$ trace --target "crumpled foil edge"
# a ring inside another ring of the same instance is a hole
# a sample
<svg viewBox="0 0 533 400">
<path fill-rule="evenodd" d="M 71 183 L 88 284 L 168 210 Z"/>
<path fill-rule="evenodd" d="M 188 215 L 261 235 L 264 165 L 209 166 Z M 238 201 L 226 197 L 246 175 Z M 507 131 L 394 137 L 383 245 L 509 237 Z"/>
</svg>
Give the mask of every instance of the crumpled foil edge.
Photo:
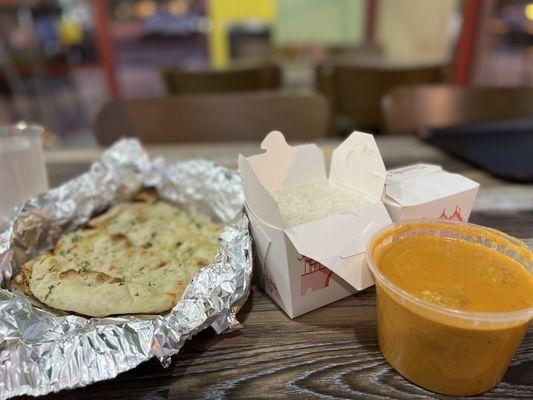
<svg viewBox="0 0 533 400">
<path fill-rule="evenodd" d="M 159 316 L 124 316 L 101 318 L 86 318 L 75 315 L 60 316 L 32 305 L 27 298 L 0 288 L 0 400 L 23 394 L 34 396 L 87 385 L 99 381 L 113 378 L 155 356 L 167 367 L 170 363 L 171 356 L 177 354 L 185 342 L 198 332 L 211 326 L 218 334 L 240 327 L 236 314 L 248 298 L 252 268 L 252 245 L 247 218 L 243 212 L 244 196 L 239 174 L 205 160 L 194 160 L 172 163 L 160 158 L 151 161 L 136 139 L 126 139 L 118 142 L 103 154 L 100 160 L 93 164 L 90 171 L 43 195 L 31 199 L 13 213 L 7 229 L 0 233 L 0 283 L 6 284 L 17 272 L 22 263 L 52 246 L 61 235 L 86 223 L 90 217 L 112 204 L 129 198 L 143 187 L 155 187 L 162 198 L 178 203 L 190 211 L 201 212 L 228 225 L 221 236 L 219 252 L 214 263 L 202 269 L 188 286 L 182 298 L 168 314 Z"/>
</svg>

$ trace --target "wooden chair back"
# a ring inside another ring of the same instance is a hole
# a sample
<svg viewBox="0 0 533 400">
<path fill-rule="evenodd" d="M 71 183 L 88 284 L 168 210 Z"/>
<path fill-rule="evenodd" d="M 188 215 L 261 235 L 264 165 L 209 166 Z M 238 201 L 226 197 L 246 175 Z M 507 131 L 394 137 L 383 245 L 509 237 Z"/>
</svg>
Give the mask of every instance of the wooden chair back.
<svg viewBox="0 0 533 400">
<path fill-rule="evenodd" d="M 273 130 L 280 130 L 290 139 L 312 139 L 326 136 L 329 123 L 329 111 L 327 103 L 319 94 L 291 93 L 276 92 L 256 92 L 233 94 L 187 95 L 163 98 L 120 100 L 107 103 L 96 116 L 94 130 L 98 143 L 102 145 L 109 145 L 123 136 L 139 137 L 145 143 L 181 142 L 257 141 Z"/>
<path fill-rule="evenodd" d="M 222 70 L 197 70 L 191 71 L 174 68 L 165 68 L 160 72 L 168 94 L 172 95 L 183 94 L 251 91 L 277 89 L 281 86 L 281 73 L 280 68 L 276 65 L 265 65 L 256 67 L 247 67 L 233 68 Z"/>
<path fill-rule="evenodd" d="M 380 65 L 324 64 L 317 67 L 316 72 L 316 83 L 318 91 L 328 99 L 334 118 L 346 120 L 345 124 L 351 124 L 345 128 L 372 129 L 381 129 L 383 125 L 381 107 L 382 97 L 394 87 L 399 85 L 442 82 L 445 76 L 443 65 L 416 66 L 402 65 Z"/>
<path fill-rule="evenodd" d="M 533 88 L 526 88 L 512 87 L 507 88 L 497 87 L 463 87 L 447 85 L 429 85 L 425 86 L 409 86 L 394 88 L 385 98 L 383 104 L 384 118 L 386 122 L 386 132 L 391 133 L 417 133 L 426 127 L 438 128 L 473 122 L 492 121 L 533 116 Z"/>
</svg>

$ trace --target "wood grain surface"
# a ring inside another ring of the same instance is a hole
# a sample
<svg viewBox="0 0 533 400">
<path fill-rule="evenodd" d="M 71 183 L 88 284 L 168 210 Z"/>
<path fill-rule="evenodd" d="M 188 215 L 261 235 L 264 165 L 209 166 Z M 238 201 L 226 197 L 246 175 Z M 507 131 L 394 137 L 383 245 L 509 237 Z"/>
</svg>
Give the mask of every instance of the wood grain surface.
<svg viewBox="0 0 533 400">
<path fill-rule="evenodd" d="M 291 321 L 255 286 L 252 295 L 238 317 L 244 324 L 243 330 L 216 337 L 212 331 L 203 332 L 186 344 L 180 355 L 176 357 L 168 369 L 164 369 L 155 361 L 149 361 L 111 381 L 95 384 L 88 387 L 45 396 L 50 399 L 125 399 L 262 398 L 333 398 L 446 398 L 426 391 L 410 383 L 390 368 L 379 351 L 376 340 L 375 311 L 375 294 L 373 288 L 303 316 Z M 533 399 L 533 329 L 530 328 L 502 383 L 490 392 L 478 398 Z"/>
<path fill-rule="evenodd" d="M 193 399 L 202 398 L 215 399 L 306 398 L 403 399 L 448 398 L 424 390 L 404 379 L 390 367 L 380 353 L 376 337 L 375 292 L 372 288 L 292 320 L 287 317 L 261 290 L 254 286 L 249 299 L 238 316 L 243 325 L 243 329 L 217 337 L 212 330 L 203 331 L 186 344 L 167 369 L 162 368 L 158 361 L 152 360 L 109 381 L 97 383 L 87 387 L 48 395 L 45 399 Z M 474 398 L 499 399 L 533 399 L 533 327 L 530 327 L 502 382 L 490 392 Z M 506 184 L 423 146 L 410 139 L 395 138 L 390 141 L 381 141 L 380 145 L 388 167 L 422 160 L 440 163 L 455 171 L 469 171 L 505 191 Z M 520 204 L 516 207 L 500 209 L 496 203 L 492 211 L 490 205 L 472 213 L 472 222 L 497 228 L 518 237 L 533 238 L 533 208 L 524 203 L 524 197 L 519 198 Z M 64 168 L 62 180 L 68 176 L 68 163 L 50 163 L 53 169 L 60 165 Z M 533 186 L 522 186 L 519 191 L 533 190 Z M 174 153 L 183 156 L 180 148 Z M 394 151 L 395 145 L 402 158 Z M 233 148 L 231 158 L 237 154 Z M 208 150 L 204 148 L 205 154 L 209 158 Z"/>
</svg>

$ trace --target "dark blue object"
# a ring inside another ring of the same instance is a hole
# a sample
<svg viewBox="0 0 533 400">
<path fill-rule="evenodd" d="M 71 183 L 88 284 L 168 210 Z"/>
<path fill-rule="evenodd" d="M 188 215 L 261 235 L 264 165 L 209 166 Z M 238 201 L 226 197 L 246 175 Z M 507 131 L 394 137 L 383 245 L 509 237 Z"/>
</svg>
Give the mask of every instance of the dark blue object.
<svg viewBox="0 0 533 400">
<path fill-rule="evenodd" d="M 429 128 L 424 132 L 423 139 L 427 142 L 496 176 L 511 181 L 529 183 L 533 183 L 533 118 L 512 120 L 479 123 L 443 128 Z"/>
</svg>

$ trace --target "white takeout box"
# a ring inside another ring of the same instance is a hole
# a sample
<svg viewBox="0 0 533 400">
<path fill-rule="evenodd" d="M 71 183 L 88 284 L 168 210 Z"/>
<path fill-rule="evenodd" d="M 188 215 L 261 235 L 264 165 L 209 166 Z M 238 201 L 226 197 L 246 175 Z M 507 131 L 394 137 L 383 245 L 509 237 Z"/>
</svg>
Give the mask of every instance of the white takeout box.
<svg viewBox="0 0 533 400">
<path fill-rule="evenodd" d="M 355 132 L 333 151 L 328 179 L 323 152 L 314 144 L 289 146 L 280 132 L 273 131 L 260 143 L 264 153 L 249 157 L 239 156 L 239 171 L 242 178 L 246 196 L 246 209 L 249 217 L 257 255 L 255 276 L 265 290 L 291 318 L 295 317 L 350 295 L 374 284 L 369 271 L 363 262 L 367 241 L 374 232 L 392 222 L 382 201 L 386 172 L 380 153 L 372 135 Z M 283 230 L 279 208 L 271 193 L 284 188 L 328 180 L 333 183 L 344 185 L 356 190 L 369 200 L 369 204 L 355 208 L 347 213 L 337 214 L 289 228 Z"/>
<path fill-rule="evenodd" d="M 467 222 L 471 212 L 479 187 L 478 183 L 461 175 L 444 171 L 440 166 L 428 164 L 417 164 L 390 170 L 387 173 L 384 201 L 393 222 L 410 219 L 435 218 L 454 221 Z"/>
</svg>

